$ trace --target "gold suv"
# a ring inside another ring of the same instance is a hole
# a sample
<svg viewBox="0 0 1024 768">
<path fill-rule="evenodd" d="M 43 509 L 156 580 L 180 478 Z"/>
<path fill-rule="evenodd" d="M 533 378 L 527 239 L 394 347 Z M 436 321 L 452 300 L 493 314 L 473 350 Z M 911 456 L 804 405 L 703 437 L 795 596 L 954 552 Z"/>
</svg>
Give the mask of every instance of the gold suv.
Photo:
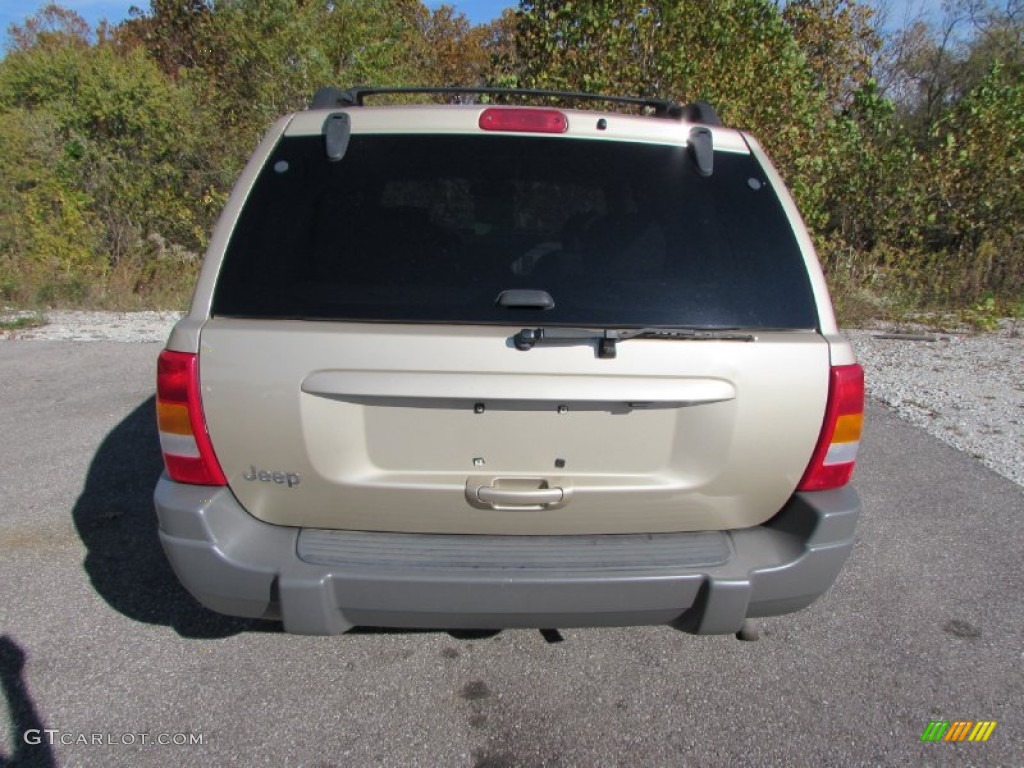
<svg viewBox="0 0 1024 768">
<path fill-rule="evenodd" d="M 181 581 L 202 604 L 229 615 L 280 618 L 290 633 L 340 633 L 357 625 L 458 628 L 550 627 L 667 624 L 698 634 L 736 633 L 749 618 L 787 613 L 807 606 L 831 586 L 851 549 L 860 502 L 850 486 L 863 415 L 863 376 L 848 343 L 839 335 L 819 263 L 793 201 L 756 139 L 723 125 L 709 105 L 530 91 L 444 89 L 404 89 L 319 90 L 309 108 L 274 124 L 239 179 L 211 241 L 188 315 L 176 325 L 159 360 L 157 411 L 166 470 L 154 492 L 164 550 Z M 365 100 L 395 95 L 432 103 L 371 106 Z M 611 112 L 564 108 L 596 101 L 613 105 Z"/>
</svg>

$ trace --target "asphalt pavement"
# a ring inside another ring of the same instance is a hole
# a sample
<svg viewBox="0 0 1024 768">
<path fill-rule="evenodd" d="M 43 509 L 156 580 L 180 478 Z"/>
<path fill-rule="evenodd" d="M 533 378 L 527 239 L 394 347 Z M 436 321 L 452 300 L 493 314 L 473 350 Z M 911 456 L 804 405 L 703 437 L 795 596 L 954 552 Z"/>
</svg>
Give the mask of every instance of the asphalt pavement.
<svg viewBox="0 0 1024 768">
<path fill-rule="evenodd" d="M 558 633 L 518 630 L 487 635 L 362 629 L 336 638 L 283 635 L 275 624 L 223 618 L 200 607 L 179 587 L 159 549 L 150 495 L 161 466 L 154 425 L 152 395 L 158 344 L 0 342 L 0 768 L 31 766 L 729 766 L 1024 765 L 1024 490 L 875 405 L 871 406 L 855 482 L 864 506 L 856 548 L 836 586 L 814 606 L 798 614 L 761 621 L 760 641 L 686 635 L 668 628 L 565 629 Z M 987 743 L 921 742 L 929 721 L 997 721 Z"/>
</svg>

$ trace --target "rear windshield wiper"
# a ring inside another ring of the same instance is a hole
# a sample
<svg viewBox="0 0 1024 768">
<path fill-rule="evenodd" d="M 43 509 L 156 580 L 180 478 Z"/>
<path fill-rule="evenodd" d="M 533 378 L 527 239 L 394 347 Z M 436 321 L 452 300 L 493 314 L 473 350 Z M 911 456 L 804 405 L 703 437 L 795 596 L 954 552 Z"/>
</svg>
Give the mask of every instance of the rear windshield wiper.
<svg viewBox="0 0 1024 768">
<path fill-rule="evenodd" d="M 650 327 L 630 329 L 595 329 L 564 327 L 551 327 L 549 328 L 525 328 L 516 333 L 513 339 L 516 348 L 522 351 L 527 351 L 538 345 L 564 345 L 597 341 L 597 357 L 607 359 L 616 357 L 618 342 L 636 338 L 662 340 L 689 340 L 698 341 L 702 340 L 756 342 L 756 336 L 748 332 L 734 330 L 657 327 Z"/>
</svg>

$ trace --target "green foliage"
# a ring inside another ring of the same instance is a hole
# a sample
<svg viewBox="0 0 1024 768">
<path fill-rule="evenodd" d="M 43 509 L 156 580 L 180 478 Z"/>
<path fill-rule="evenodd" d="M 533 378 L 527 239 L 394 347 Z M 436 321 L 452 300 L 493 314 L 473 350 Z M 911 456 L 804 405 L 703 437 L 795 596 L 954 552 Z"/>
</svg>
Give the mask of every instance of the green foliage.
<svg viewBox="0 0 1024 768">
<path fill-rule="evenodd" d="M 77 37 L 54 33 L 35 46 L 13 50 L 0 65 L 0 172 L 16 180 L 14 189 L 0 193 L 0 282 L 10 285 L 9 275 L 21 275 L 15 297 L 25 301 L 83 303 L 114 273 L 143 265 L 147 240 L 158 235 L 195 260 L 204 246 L 214 210 L 196 203 L 215 182 L 199 139 L 203 128 L 186 90 L 175 87 L 141 48 L 119 53 L 110 43 L 86 45 Z"/>
<path fill-rule="evenodd" d="M 0 299 L 23 303 L 184 306 L 210 229 L 242 164 L 273 118 L 302 106 L 322 84 L 493 84 L 711 101 L 728 124 L 748 129 L 763 142 L 793 192 L 811 229 L 841 315 L 885 314 L 922 306 L 955 306 L 979 322 L 1020 305 L 1024 296 L 1024 41 L 1021 19 L 981 0 L 970 1 L 977 32 L 955 43 L 920 24 L 890 39 L 882 55 L 868 7 L 859 0 L 525 0 L 487 27 L 474 27 L 448 5 L 431 10 L 418 0 L 155 0 L 118 28 L 93 31 L 73 12 L 51 5 L 8 33 L 6 58 L 0 60 L 0 243 Z"/>
<path fill-rule="evenodd" d="M 221 2 L 155 0 L 150 15 L 140 13 L 114 33 L 91 43 L 87 26 L 74 13 L 52 6 L 10 33 L 8 56 L 0 62 L 0 172 L 17 183 L 0 192 L 0 292 L 19 302 L 134 304 L 156 299 L 180 306 L 186 298 L 213 223 L 242 164 L 271 120 L 285 112 L 303 107 L 315 88 L 328 83 L 430 81 L 425 68 L 473 71 L 455 44 L 439 50 L 441 41 L 473 42 L 468 23 L 447 8 L 431 14 L 419 2 L 341 0 L 332 4 L 285 0 L 225 0 Z M 486 59 L 477 42 L 477 66 Z"/>
<path fill-rule="evenodd" d="M 87 196 L 74 186 L 66 145 L 60 140 L 58 119 L 43 110 L 12 109 L 0 112 L 0 175 L 6 182 L 0 186 L 0 289 L 3 299 L 24 302 L 34 300 L 33 291 L 46 283 L 56 297 L 75 279 L 98 277 L 102 266 L 96 257 L 102 230 L 89 208 Z"/>
<path fill-rule="evenodd" d="M 1001 66 L 995 65 L 984 79 L 958 102 L 933 128 L 937 149 L 932 153 L 926 166 L 930 182 L 924 238 L 933 249 L 949 254 L 955 268 L 961 269 L 959 300 L 981 295 L 998 286 L 1008 293 L 1024 295 L 1024 83 L 1020 78 L 1009 76 Z"/>
<path fill-rule="evenodd" d="M 236 173 L 267 126 L 280 115 L 305 107 L 315 89 L 327 84 L 398 83 L 430 82 L 424 60 L 437 48 L 428 44 L 437 17 L 447 15 L 451 34 L 468 32 L 463 19 L 442 10 L 432 15 L 415 0 L 342 0 L 312 3 L 304 0 L 223 0 L 219 2 L 155 0 L 150 13 L 127 24 L 122 36 L 155 53 L 166 74 L 196 95 L 213 117 L 217 130 L 206 137 L 213 154 L 221 158 L 229 170 Z"/>
<path fill-rule="evenodd" d="M 0 332 L 9 332 L 23 330 L 40 327 L 47 323 L 46 317 L 38 313 L 32 312 L 30 313 L 15 313 L 14 315 L 0 314 Z"/>
<path fill-rule="evenodd" d="M 880 292 L 901 296 L 904 303 L 921 306 L 977 308 L 991 297 L 997 310 L 1024 297 L 1024 84 L 997 64 L 983 80 L 943 114 L 931 129 L 931 150 L 923 149 L 895 120 L 875 118 L 869 121 L 886 127 L 885 134 L 860 134 L 866 140 L 860 152 L 845 156 L 858 161 L 836 172 L 837 237 L 852 248 L 854 268 L 843 273 L 855 286 L 875 285 Z"/>
<path fill-rule="evenodd" d="M 857 100 L 862 89 L 873 81 L 872 71 L 874 60 L 882 44 L 871 23 L 873 12 L 869 7 L 853 0 L 789 0 L 784 6 L 783 17 L 814 75 L 815 88 L 824 94 L 826 107 L 836 111 L 847 109 Z"/>
<path fill-rule="evenodd" d="M 523 1 L 516 30 L 516 58 L 523 63 L 517 82 L 524 86 L 673 98 L 681 102 L 702 100 L 714 103 L 726 123 L 746 128 L 762 139 L 812 225 L 823 223 L 825 182 L 821 172 L 827 162 L 818 138 L 828 114 L 825 90 L 815 87 L 815 76 L 803 52 L 777 8 L 766 0 L 680 0 L 567 3 L 554 0 Z"/>
<path fill-rule="evenodd" d="M 989 294 L 984 299 L 968 309 L 963 313 L 966 320 L 979 330 L 992 331 L 997 329 L 999 318 L 1003 316 L 998 307 L 993 295 Z"/>
<path fill-rule="evenodd" d="M 886 313 L 899 306 L 969 304 L 987 291 L 1006 296 L 1024 295 L 1021 156 L 1021 27 L 1001 16 L 965 55 L 975 73 L 989 48 L 1009 62 L 981 78 L 959 77 L 967 91 L 954 98 L 942 90 L 936 119 L 924 117 L 933 140 L 923 145 L 903 107 L 884 97 L 872 75 L 881 43 L 872 29 L 870 8 L 854 0 L 790 0 L 782 9 L 768 0 L 580 2 L 523 1 L 516 19 L 515 46 L 498 54 L 494 66 L 500 83 L 712 101 L 729 124 L 742 126 L 761 138 L 791 188 L 814 236 L 839 306 Z M 919 75 L 929 59 L 925 45 L 913 66 Z"/>
</svg>

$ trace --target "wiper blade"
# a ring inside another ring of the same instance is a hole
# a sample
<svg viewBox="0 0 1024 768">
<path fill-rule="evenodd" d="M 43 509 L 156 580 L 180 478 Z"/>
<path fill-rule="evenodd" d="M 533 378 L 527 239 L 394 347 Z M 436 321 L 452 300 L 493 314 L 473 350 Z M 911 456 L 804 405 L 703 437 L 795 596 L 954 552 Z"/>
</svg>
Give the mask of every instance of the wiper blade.
<svg viewBox="0 0 1024 768">
<path fill-rule="evenodd" d="M 597 329 L 562 327 L 542 328 L 523 328 L 513 338 L 515 347 L 522 351 L 527 351 L 538 345 L 552 345 L 597 342 L 597 354 L 599 358 L 609 359 L 617 357 L 617 342 L 637 338 L 663 340 L 687 340 L 698 341 L 705 340 L 754 342 L 757 337 L 751 333 L 737 330 L 652 327 L 629 329 Z"/>
<path fill-rule="evenodd" d="M 659 339 L 708 340 L 718 340 L 752 342 L 757 340 L 756 336 L 750 332 L 727 329 L 660 328 L 659 328 L 643 328 L 639 329 L 628 329 L 617 332 L 619 341 L 634 338 Z"/>
</svg>

